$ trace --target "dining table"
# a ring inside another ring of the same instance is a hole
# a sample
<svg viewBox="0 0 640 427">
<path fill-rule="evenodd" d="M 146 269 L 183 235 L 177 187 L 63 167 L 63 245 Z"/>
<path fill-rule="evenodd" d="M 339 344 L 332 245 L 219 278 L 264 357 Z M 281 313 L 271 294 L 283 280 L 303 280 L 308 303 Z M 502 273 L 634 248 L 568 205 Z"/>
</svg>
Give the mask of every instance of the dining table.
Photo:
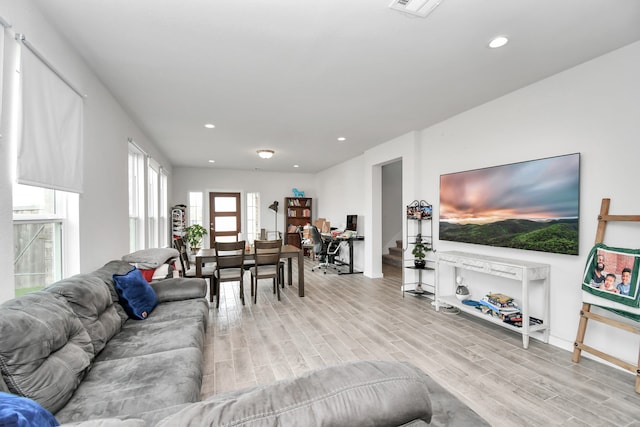
<svg viewBox="0 0 640 427">
<path fill-rule="evenodd" d="M 304 297 L 304 253 L 302 249 L 292 245 L 288 244 L 282 246 L 281 253 L 281 258 L 287 259 L 288 277 L 288 285 L 292 285 L 292 270 L 293 260 L 297 258 L 298 265 L 297 263 L 298 276 L 297 280 L 298 286 L 298 293 L 299 297 Z M 216 258 L 215 253 L 215 249 L 211 248 L 202 248 L 195 255 L 196 277 L 202 277 L 202 266 L 208 262 L 215 262 Z M 252 245 L 245 253 L 245 260 L 255 260 L 255 255 L 254 248 Z"/>
</svg>

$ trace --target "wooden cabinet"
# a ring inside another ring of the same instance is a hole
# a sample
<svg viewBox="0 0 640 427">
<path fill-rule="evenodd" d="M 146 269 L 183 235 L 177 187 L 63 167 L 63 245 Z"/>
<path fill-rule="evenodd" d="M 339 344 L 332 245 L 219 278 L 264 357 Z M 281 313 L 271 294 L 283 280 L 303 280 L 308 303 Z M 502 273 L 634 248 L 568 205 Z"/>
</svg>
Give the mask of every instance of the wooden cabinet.
<svg viewBox="0 0 640 427">
<path fill-rule="evenodd" d="M 283 236 L 283 240 L 285 244 L 290 244 L 300 248 L 302 247 L 301 240 L 301 236 L 304 226 L 312 223 L 312 198 L 296 197 L 287 197 L 284 204 L 286 209 L 285 214 L 285 224 Z"/>
</svg>

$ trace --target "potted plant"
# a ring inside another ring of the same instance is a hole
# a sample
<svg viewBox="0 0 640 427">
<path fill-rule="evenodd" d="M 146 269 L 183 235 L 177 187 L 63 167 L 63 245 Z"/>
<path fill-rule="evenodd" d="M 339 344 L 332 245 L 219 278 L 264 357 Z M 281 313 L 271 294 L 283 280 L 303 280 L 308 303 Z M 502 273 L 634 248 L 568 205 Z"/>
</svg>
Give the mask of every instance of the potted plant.
<svg viewBox="0 0 640 427">
<path fill-rule="evenodd" d="M 431 248 L 428 242 L 423 242 L 421 234 L 417 234 L 415 242 L 412 252 L 415 258 L 414 260 L 414 264 L 416 268 L 424 268 L 426 265 L 425 257 L 427 252 L 431 250 Z"/>
<path fill-rule="evenodd" d="M 193 253 L 197 252 L 201 247 L 203 236 L 208 234 L 207 230 L 199 224 L 193 224 L 185 229 L 185 237 L 188 243 L 190 248 Z"/>
</svg>

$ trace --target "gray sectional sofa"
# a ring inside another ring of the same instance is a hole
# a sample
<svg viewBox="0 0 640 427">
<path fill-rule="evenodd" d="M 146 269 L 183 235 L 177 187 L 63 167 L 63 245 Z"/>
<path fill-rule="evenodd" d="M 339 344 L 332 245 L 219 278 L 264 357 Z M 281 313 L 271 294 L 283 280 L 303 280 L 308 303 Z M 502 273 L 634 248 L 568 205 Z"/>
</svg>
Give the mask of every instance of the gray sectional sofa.
<svg viewBox="0 0 640 427">
<path fill-rule="evenodd" d="M 42 291 L 25 295 L 0 305 L 0 354 L 1 388 L 37 401 L 54 415 L 59 422 L 66 423 L 98 418 L 121 417 L 141 418 L 151 425 L 177 411 L 185 404 L 199 401 L 204 362 L 203 352 L 208 312 L 205 280 L 176 278 L 151 283 L 160 302 L 145 320 L 131 320 L 119 303 L 112 276 L 125 274 L 133 267 L 124 261 L 112 261 L 92 273 L 77 275 L 53 284 Z"/>
<path fill-rule="evenodd" d="M 417 368 L 405 363 L 381 361 L 359 361 L 317 370 L 293 379 L 216 395 L 206 401 L 199 401 L 203 369 L 203 351 L 209 306 L 205 298 L 206 286 L 204 279 L 168 279 L 151 283 L 160 304 L 143 320 L 131 320 L 123 309 L 114 285 L 113 274 L 123 275 L 133 267 L 124 261 L 112 261 L 96 271 L 62 280 L 40 291 L 3 303 L 0 310 L 0 390 L 32 399 L 49 411 L 65 426 L 88 427 L 265 426 L 359 426 L 428 425 L 437 426 L 487 426 L 483 419 Z"/>
</svg>

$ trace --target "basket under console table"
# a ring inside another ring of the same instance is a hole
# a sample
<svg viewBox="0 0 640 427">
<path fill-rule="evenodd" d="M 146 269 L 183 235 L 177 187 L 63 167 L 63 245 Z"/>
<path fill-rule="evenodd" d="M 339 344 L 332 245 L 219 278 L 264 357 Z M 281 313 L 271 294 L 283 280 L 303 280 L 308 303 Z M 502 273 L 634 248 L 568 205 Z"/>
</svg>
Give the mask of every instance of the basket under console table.
<svg viewBox="0 0 640 427">
<path fill-rule="evenodd" d="M 549 335 L 549 284 L 550 266 L 546 264 L 455 251 L 437 252 L 437 271 L 435 283 L 435 303 L 437 312 L 442 305 L 453 306 L 464 312 L 522 334 L 523 348 L 528 348 L 530 332 L 541 331 L 543 336 L 542 340 L 547 344 Z M 459 274 L 459 270 L 467 270 L 510 279 L 520 282 L 521 288 L 521 295 L 511 295 L 521 300 L 520 307 L 522 315 L 522 326 L 518 327 L 505 322 L 500 319 L 483 313 L 474 307 L 464 304 L 455 297 L 455 280 L 445 284 L 441 283 L 439 276 L 445 267 L 452 267 L 454 279 Z M 544 301 L 542 301 L 542 324 L 530 325 L 530 285 L 541 285 Z"/>
</svg>

